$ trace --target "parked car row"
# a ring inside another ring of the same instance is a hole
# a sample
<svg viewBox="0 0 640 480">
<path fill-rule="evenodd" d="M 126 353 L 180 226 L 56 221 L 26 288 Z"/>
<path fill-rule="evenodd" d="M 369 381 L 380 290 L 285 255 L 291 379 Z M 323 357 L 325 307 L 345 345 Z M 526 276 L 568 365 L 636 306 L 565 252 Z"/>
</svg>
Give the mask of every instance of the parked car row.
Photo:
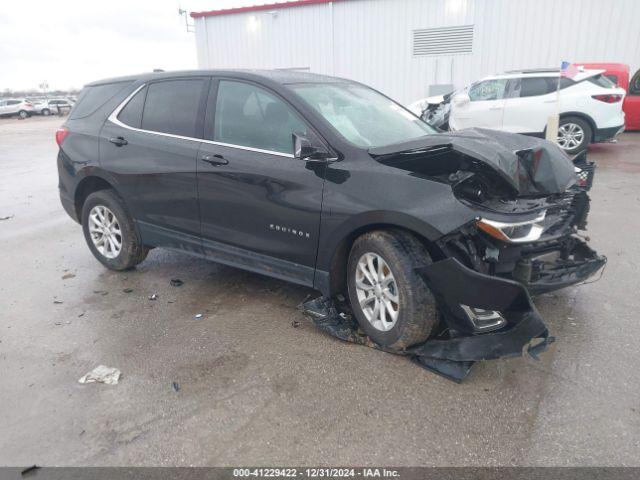
<svg viewBox="0 0 640 480">
<path fill-rule="evenodd" d="M 15 116 L 24 119 L 34 115 L 42 115 L 46 116 L 54 114 L 65 114 L 69 112 L 74 104 L 74 100 L 67 98 L 53 98 L 49 99 L 39 98 L 18 98 L 14 99 L 0 99 L 0 117 L 10 117 Z"/>
<path fill-rule="evenodd" d="M 540 137 L 545 137 L 548 118 L 556 112 L 560 114 L 558 133 L 558 145 L 569 154 L 575 154 L 585 149 L 589 143 L 611 141 L 625 129 L 625 115 L 627 129 L 640 129 L 640 70 L 629 83 L 628 67 L 621 69 L 619 64 L 584 64 L 573 78 L 561 76 L 559 69 L 520 70 L 486 77 L 460 90 L 443 96 L 426 98 L 413 103 L 408 107 L 429 123 L 441 129 L 454 131 L 474 127 L 480 127 Z M 609 67 L 585 69 L 591 67 Z"/>
</svg>

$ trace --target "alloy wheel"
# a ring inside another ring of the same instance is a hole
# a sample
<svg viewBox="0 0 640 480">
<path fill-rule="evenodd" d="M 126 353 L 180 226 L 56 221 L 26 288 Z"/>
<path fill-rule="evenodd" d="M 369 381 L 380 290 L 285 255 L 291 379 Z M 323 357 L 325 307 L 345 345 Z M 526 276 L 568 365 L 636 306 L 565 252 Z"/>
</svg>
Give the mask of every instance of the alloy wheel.
<svg viewBox="0 0 640 480">
<path fill-rule="evenodd" d="M 122 247 L 122 232 L 118 220 L 112 211 L 105 206 L 99 205 L 92 208 L 88 217 L 90 235 L 94 245 L 100 254 L 107 258 L 111 259 L 115 258 L 120 254 Z"/>
<path fill-rule="evenodd" d="M 399 315 L 399 293 L 395 278 L 389 266 L 381 256 L 375 253 L 367 252 L 361 256 L 357 263 L 355 275 L 355 284 L 358 301 L 367 321 L 378 331 L 388 331 L 394 327 Z"/>
<path fill-rule="evenodd" d="M 557 143 L 562 149 L 571 150 L 582 144 L 585 135 L 584 131 L 580 125 L 573 123 L 567 123 L 560 126 L 558 132 Z"/>
</svg>

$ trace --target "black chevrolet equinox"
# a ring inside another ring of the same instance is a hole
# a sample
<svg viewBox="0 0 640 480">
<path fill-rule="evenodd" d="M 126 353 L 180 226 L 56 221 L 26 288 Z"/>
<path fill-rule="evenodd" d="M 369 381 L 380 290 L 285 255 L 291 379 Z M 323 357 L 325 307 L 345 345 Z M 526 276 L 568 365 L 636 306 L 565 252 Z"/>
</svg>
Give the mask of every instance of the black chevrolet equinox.
<svg viewBox="0 0 640 480">
<path fill-rule="evenodd" d="M 221 263 L 315 288 L 326 298 L 346 298 L 360 327 L 374 343 L 388 349 L 404 349 L 427 342 L 435 358 L 465 361 L 512 355 L 533 339 L 547 339 L 547 330 L 529 296 L 575 284 L 598 272 L 607 260 L 590 249 L 578 232 L 585 229 L 594 167 L 585 159 L 577 166 L 555 145 L 544 140 L 477 128 L 454 133 L 438 132 L 395 101 L 362 84 L 338 78 L 287 71 L 192 71 L 145 74 L 87 84 L 64 125 L 57 132 L 60 198 L 67 213 L 82 225 L 86 241 L 93 255 L 108 269 L 126 270 L 143 261 L 152 247 L 172 248 Z"/>
</svg>

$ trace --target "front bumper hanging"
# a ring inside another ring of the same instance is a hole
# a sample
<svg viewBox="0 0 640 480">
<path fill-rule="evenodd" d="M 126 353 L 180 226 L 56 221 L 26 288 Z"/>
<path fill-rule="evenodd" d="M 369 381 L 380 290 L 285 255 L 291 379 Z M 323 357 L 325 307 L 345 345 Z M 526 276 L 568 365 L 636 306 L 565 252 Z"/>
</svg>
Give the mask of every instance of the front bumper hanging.
<svg viewBox="0 0 640 480">
<path fill-rule="evenodd" d="M 368 346 L 392 353 L 408 356 L 419 365 L 456 382 L 462 382 L 475 361 L 518 356 L 522 355 L 523 349 L 527 346 L 527 351 L 534 359 L 553 342 L 543 321 L 532 302 L 526 289 L 521 283 L 479 273 L 466 267 L 455 259 L 449 258 L 418 269 L 419 273 L 437 298 L 441 319 L 440 326 L 432 337 L 423 343 L 404 350 L 393 350 L 375 343 L 359 329 L 356 321 L 350 313 L 346 304 L 326 297 L 321 297 L 303 304 L 304 313 L 311 318 L 318 328 L 342 340 Z M 505 325 L 497 331 L 483 333 L 474 333 L 461 304 L 481 309 L 498 311 L 506 321 Z"/>
</svg>

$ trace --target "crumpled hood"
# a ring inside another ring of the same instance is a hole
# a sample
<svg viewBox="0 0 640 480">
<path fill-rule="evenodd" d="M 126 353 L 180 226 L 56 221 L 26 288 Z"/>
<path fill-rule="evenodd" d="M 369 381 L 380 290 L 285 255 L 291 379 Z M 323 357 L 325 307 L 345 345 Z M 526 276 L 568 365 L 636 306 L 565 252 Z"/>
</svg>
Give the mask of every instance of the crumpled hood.
<svg viewBox="0 0 640 480">
<path fill-rule="evenodd" d="M 521 195 L 555 194 L 564 192 L 576 182 L 575 167 L 566 154 L 556 145 L 548 141 L 533 137 L 487 129 L 474 128 L 456 132 L 448 132 L 430 135 L 408 142 L 370 149 L 369 153 L 377 159 L 383 158 L 388 160 L 387 164 L 393 163 L 391 157 L 397 154 L 409 154 L 436 147 L 447 146 L 486 165 L 503 179 Z"/>
</svg>

